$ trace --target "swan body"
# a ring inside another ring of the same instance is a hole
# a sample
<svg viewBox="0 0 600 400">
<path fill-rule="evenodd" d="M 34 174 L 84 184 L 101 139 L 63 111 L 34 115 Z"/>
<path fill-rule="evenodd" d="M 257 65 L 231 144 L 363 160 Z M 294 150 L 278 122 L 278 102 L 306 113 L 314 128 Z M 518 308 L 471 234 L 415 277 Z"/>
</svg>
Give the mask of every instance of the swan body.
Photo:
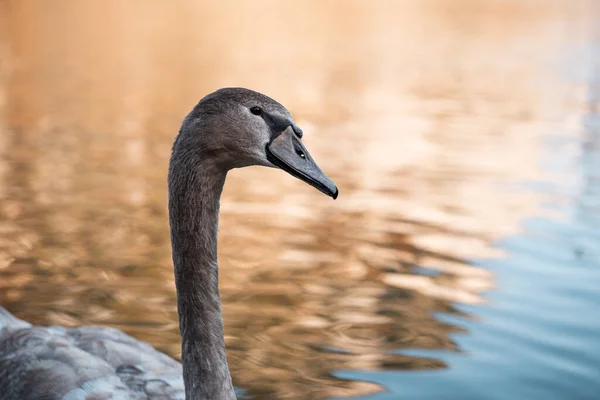
<svg viewBox="0 0 600 400">
<path fill-rule="evenodd" d="M 79 400 L 114 399 L 185 399 L 181 364 L 146 343 L 137 340 L 119 330 L 109 327 L 93 326 L 68 329 L 59 326 L 47 327 L 37 327 L 19 319 L 0 307 L 0 400 L 29 400 L 50 399 Z"/>
<path fill-rule="evenodd" d="M 232 169 L 255 165 L 279 168 L 302 180 L 335 199 L 338 193 L 336 186 L 318 167 L 301 142 L 302 132 L 283 105 L 264 95 L 244 88 L 225 88 L 205 96 L 185 118 L 174 144 L 169 169 L 169 218 L 182 347 L 182 364 L 119 330 L 107 327 L 37 327 L 19 319 L 0 306 L 0 400 L 65 400 L 144 399 L 163 400 L 180 399 L 207 400 L 236 399 L 226 359 L 221 308 L 218 289 L 217 240 L 219 202 L 227 172 Z"/>
</svg>

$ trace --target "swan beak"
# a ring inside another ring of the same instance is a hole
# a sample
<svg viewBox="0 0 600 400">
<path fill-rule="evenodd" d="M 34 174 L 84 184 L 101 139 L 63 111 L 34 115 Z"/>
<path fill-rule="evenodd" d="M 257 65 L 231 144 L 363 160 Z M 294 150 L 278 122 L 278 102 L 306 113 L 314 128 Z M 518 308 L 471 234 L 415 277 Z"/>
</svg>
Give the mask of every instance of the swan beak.
<svg viewBox="0 0 600 400">
<path fill-rule="evenodd" d="M 335 200 L 339 194 L 338 189 L 331 179 L 319 168 L 297 136 L 292 126 L 288 126 L 283 132 L 272 138 L 266 147 L 267 158 L 271 163 L 287 172 L 293 176 L 309 184 Z"/>
</svg>

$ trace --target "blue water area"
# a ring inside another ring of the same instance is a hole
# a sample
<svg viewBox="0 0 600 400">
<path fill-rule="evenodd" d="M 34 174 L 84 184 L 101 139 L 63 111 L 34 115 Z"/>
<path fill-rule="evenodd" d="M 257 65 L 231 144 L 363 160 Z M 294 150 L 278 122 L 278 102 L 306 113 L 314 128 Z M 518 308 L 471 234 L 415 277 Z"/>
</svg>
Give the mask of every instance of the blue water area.
<svg viewBox="0 0 600 400">
<path fill-rule="evenodd" d="M 488 270 L 494 274 L 496 287 L 485 294 L 486 305 L 453 304 L 456 309 L 474 318 L 464 318 L 443 313 L 434 315 L 440 321 L 463 328 L 464 332 L 450 334 L 459 351 L 398 350 L 400 354 L 441 360 L 447 365 L 446 369 L 427 371 L 340 371 L 335 374 L 342 379 L 370 381 L 381 385 L 388 391 L 362 399 L 543 399 L 547 400 L 580 399 L 600 399 L 600 129 L 599 108 L 600 84 L 588 84 L 589 110 L 583 117 L 578 152 L 566 157 L 560 148 L 566 142 L 555 135 L 547 135 L 545 162 L 555 180 L 524 182 L 519 190 L 548 195 L 540 205 L 541 211 L 551 212 L 553 217 L 526 217 L 521 222 L 522 233 L 495 241 L 492 245 L 505 253 L 505 257 L 494 260 L 478 259 L 469 260 L 472 265 Z M 421 267 L 415 271 L 428 271 Z"/>
</svg>

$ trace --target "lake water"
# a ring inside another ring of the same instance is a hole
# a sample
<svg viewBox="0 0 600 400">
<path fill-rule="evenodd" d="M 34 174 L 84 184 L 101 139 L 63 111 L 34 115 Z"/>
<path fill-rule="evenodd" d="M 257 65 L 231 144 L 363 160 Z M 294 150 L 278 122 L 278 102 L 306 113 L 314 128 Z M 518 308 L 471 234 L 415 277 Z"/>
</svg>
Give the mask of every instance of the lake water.
<svg viewBox="0 0 600 400">
<path fill-rule="evenodd" d="M 374 399 L 600 399 L 600 2 L 559 0 L 269 1 L 240 2 L 72 1 L 0 1 L 0 305 L 35 324 L 101 324 L 117 327 L 178 358 L 179 338 L 166 209 L 166 171 L 171 144 L 182 118 L 203 95 L 222 86 L 245 86 L 264 92 L 287 105 L 304 131 L 308 149 L 341 190 L 335 202 L 280 171 L 255 168 L 231 172 L 224 193 L 220 231 L 220 281 L 229 363 L 236 386 L 255 399 L 317 399 L 351 397 Z"/>
</svg>

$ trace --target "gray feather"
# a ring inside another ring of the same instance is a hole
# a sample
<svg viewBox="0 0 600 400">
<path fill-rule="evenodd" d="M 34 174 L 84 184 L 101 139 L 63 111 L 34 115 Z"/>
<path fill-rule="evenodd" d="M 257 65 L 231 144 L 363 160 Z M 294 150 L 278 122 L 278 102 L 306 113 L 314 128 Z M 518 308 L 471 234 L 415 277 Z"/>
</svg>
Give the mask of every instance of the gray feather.
<svg viewBox="0 0 600 400">
<path fill-rule="evenodd" d="M 36 327 L 15 317 L 0 306 L 0 400 L 84 400 L 119 399 L 138 400 L 142 399 L 161 400 L 184 399 L 184 388 L 181 364 L 145 343 L 137 340 L 119 330 L 107 327 L 84 327 L 69 329 L 61 327 Z"/>
</svg>

